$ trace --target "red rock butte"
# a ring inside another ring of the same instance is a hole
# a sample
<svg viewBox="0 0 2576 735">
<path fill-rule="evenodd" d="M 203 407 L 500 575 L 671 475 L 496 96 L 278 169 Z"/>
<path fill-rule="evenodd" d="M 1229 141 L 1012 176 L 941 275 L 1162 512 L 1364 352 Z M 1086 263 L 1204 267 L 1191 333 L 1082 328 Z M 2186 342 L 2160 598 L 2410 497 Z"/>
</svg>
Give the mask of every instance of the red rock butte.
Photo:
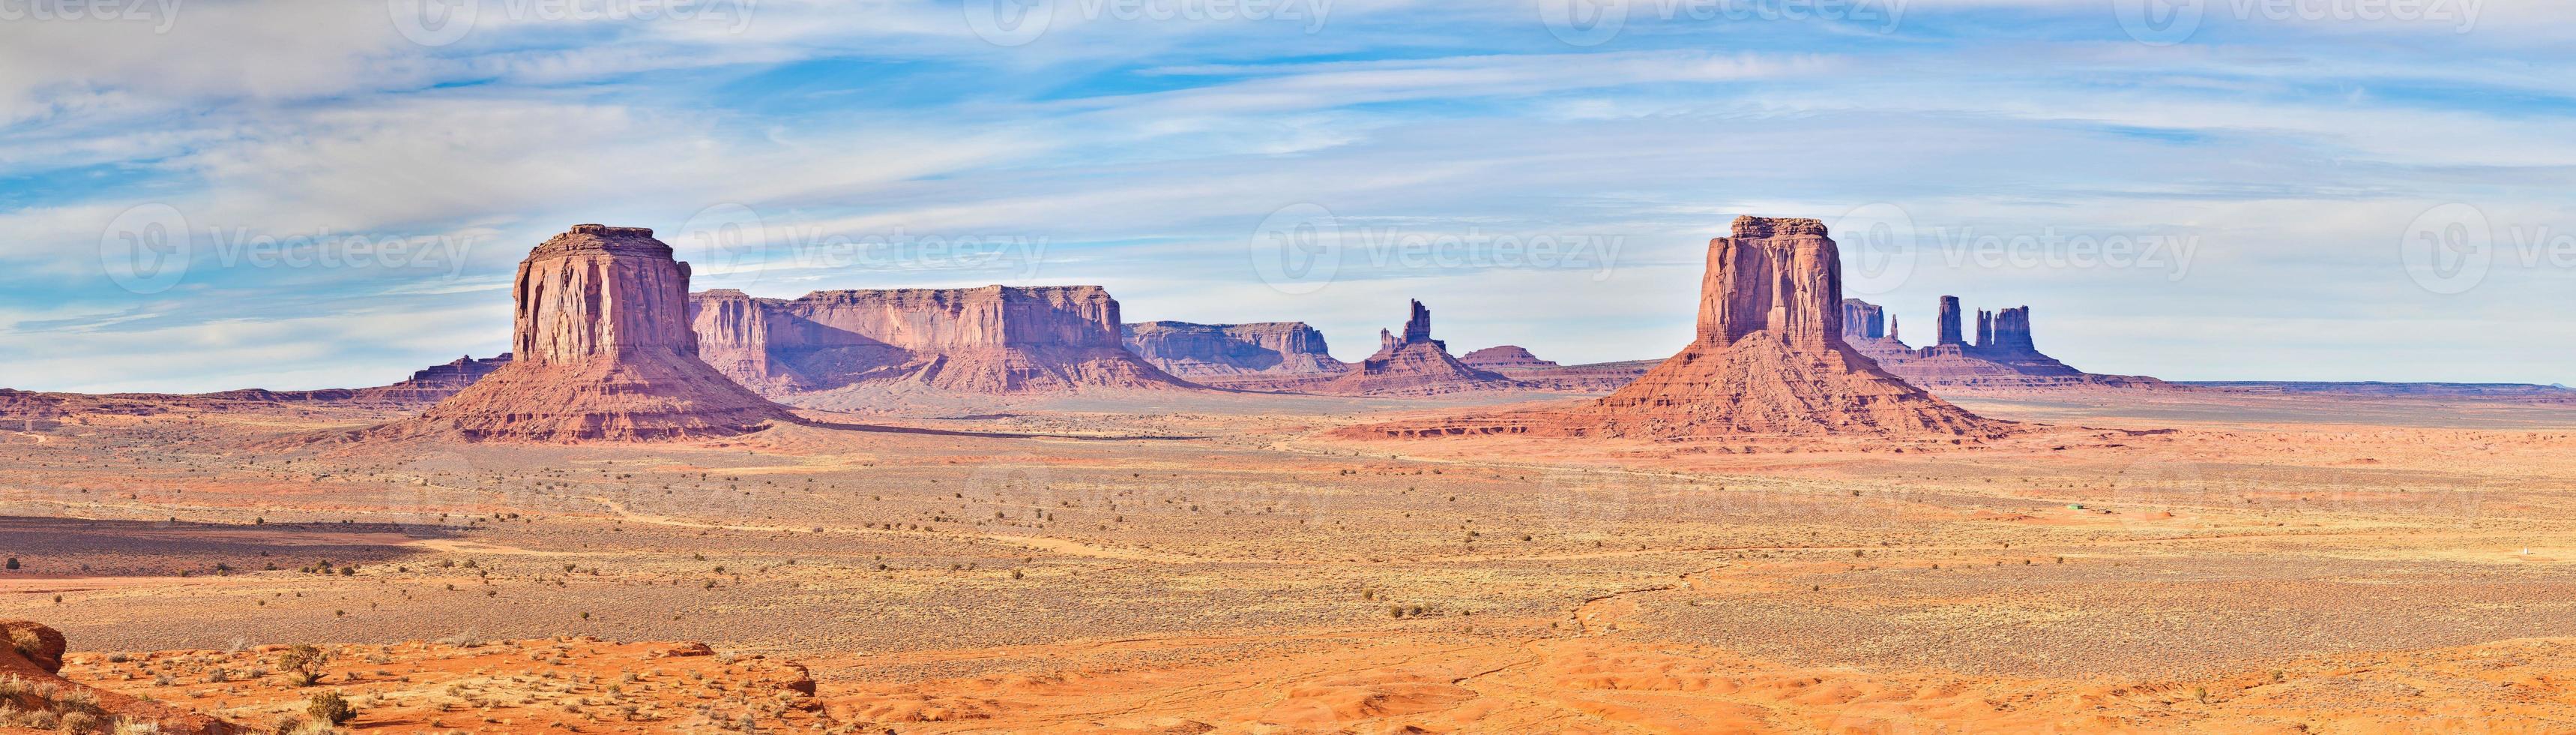
<svg viewBox="0 0 2576 735">
<path fill-rule="evenodd" d="M 1340 435 L 1363 438 L 1490 434 L 1622 437 L 1664 439 L 1724 436 L 1847 434 L 1929 438 L 1992 437 L 2008 433 L 2010 424 L 1981 418 L 1935 397 L 1887 373 L 1844 343 L 1839 251 L 1819 220 L 1745 216 L 1734 220 L 1731 236 L 1711 240 L 1699 308 L 1697 338 L 1680 352 L 1611 395 L 1580 407 L 1348 428 Z"/>
<path fill-rule="evenodd" d="M 687 295 L 690 269 L 647 229 L 583 224 L 538 245 L 519 266 L 514 287 L 516 307 L 513 360 L 416 417 L 379 428 L 379 433 L 398 436 L 449 435 L 472 440 L 574 441 L 583 440 L 640 440 L 725 436 L 758 430 L 773 421 L 794 419 L 788 411 L 732 381 L 699 359 L 697 336 L 689 329 Z"/>
</svg>

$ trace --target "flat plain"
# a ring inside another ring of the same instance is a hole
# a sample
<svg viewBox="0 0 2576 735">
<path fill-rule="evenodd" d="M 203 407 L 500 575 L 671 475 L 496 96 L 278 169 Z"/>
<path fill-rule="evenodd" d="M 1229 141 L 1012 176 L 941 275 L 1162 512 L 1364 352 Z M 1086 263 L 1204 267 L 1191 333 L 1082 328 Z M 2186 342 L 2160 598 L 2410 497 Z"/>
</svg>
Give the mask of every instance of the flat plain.
<svg viewBox="0 0 2576 735">
<path fill-rule="evenodd" d="M 302 443 L 289 438 L 381 422 L 385 414 L 326 409 L 76 416 L 49 430 L 0 433 L 0 538 L 20 567 L 0 574 L 0 617 L 45 621 L 70 637 L 69 678 L 251 724 L 302 709 L 306 692 L 264 669 L 279 646 L 312 643 L 337 651 L 323 683 L 359 700 L 358 731 L 1299 732 L 2561 732 L 2576 729 L 2576 501 L 2576 406 L 2528 401 L 2111 392 L 1954 397 L 1965 407 L 2029 427 L 2003 440 L 1899 444 L 1827 439 L 1666 442 L 1486 437 L 1365 442 L 1326 437 L 1336 427 L 1497 402 L 1493 394 L 1398 400 L 1190 393 L 942 404 L 913 398 L 730 439 L 621 445 Z"/>
</svg>

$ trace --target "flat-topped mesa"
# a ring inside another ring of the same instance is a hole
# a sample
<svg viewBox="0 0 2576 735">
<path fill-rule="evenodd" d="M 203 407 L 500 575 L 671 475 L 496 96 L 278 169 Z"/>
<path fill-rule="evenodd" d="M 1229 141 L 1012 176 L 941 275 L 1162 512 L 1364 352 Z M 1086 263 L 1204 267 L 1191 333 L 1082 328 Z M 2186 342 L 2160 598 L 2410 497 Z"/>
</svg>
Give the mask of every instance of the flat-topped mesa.
<svg viewBox="0 0 2576 735">
<path fill-rule="evenodd" d="M 1202 324 L 1174 321 L 1156 321 L 1122 325 L 1122 338 L 1128 349 L 1157 367 L 1181 378 L 1202 382 L 1242 377 L 1257 379 L 1266 376 L 1327 376 L 1348 370 L 1348 365 L 1331 357 L 1321 331 L 1300 321 L 1238 324 Z"/>
<path fill-rule="evenodd" d="M 653 238 L 651 229 L 584 224 L 539 244 L 519 266 L 516 281 L 517 311 L 513 354 L 516 361 L 538 364 L 576 363 L 595 357 L 657 359 L 697 354 L 697 341 L 683 318 L 690 267 L 673 259 L 672 248 Z"/>
<path fill-rule="evenodd" d="M 1014 287 L 995 285 L 977 288 L 816 291 L 795 299 L 754 298 L 736 290 L 712 290 L 691 296 L 692 322 L 710 365 L 771 396 L 829 390 L 871 383 L 919 383 L 943 390 L 970 393 L 1032 393 L 1114 388 L 1193 388 L 1126 350 L 1118 302 L 1099 286 Z"/>
<path fill-rule="evenodd" d="M 1735 219 L 1732 236 L 1710 240 L 1697 339 L 1629 384 L 1588 406 L 1347 428 L 1337 434 L 1357 438 L 1508 434 L 1675 439 L 1752 435 L 1853 434 L 1946 441 L 1999 436 L 2010 431 L 2009 424 L 1980 418 L 1889 375 L 1845 344 L 1838 248 L 1817 219 L 1748 217 Z"/>
<path fill-rule="evenodd" d="M 474 440 L 580 441 L 601 439 L 638 440 L 727 436 L 763 429 L 771 422 L 794 420 L 792 412 L 752 393 L 698 359 L 699 342 L 689 326 L 687 289 L 691 270 L 647 229 L 580 225 L 535 247 L 516 271 L 513 359 L 418 416 L 373 430 L 379 436 L 449 435 Z"/>
<path fill-rule="evenodd" d="M 1733 224 L 1734 237 L 1712 239 L 1709 249 L 1698 323 L 1700 344 L 1729 345 L 1751 334 L 1762 333 L 1812 349 L 1840 340 L 1841 322 L 1840 267 L 1834 246 L 1821 222 L 1815 219 L 1742 217 Z"/>
<path fill-rule="evenodd" d="M 1525 348 L 1514 345 L 1502 345 L 1471 351 L 1460 358 L 1462 363 L 1481 369 L 1496 371 L 1539 369 L 1561 367 L 1558 362 L 1539 359 Z"/>
</svg>

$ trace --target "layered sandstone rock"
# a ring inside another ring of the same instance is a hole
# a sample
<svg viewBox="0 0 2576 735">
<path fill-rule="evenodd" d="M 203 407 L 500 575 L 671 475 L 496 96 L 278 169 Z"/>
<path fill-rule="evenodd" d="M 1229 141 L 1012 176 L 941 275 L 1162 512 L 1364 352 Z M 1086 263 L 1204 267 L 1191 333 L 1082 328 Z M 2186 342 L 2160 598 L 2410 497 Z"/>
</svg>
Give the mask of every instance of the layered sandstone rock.
<svg viewBox="0 0 2576 735">
<path fill-rule="evenodd" d="M 515 283 L 514 360 L 417 417 L 386 426 L 381 433 L 401 436 L 438 434 L 477 440 L 571 441 L 601 439 L 627 440 L 725 436 L 757 430 L 774 421 L 793 420 L 791 412 L 749 391 L 699 360 L 697 336 L 689 329 L 687 291 L 690 272 L 648 229 L 580 225 L 539 245 L 520 265 Z"/>
<path fill-rule="evenodd" d="M 1122 325 L 1122 336 L 1126 347 L 1149 363 L 1178 377 L 1208 385 L 1225 385 L 1228 380 L 1252 380 L 1300 376 L 1332 376 L 1348 370 L 1349 365 L 1331 357 L 1322 332 L 1302 322 L 1279 322 L 1236 324 L 1199 324 L 1175 321 L 1157 321 Z"/>
<path fill-rule="evenodd" d="M 1584 393 L 1609 393 L 1630 384 L 1659 364 L 1662 360 L 1635 360 L 1519 369 L 1496 369 L 1523 387 L 1539 390 Z"/>
<path fill-rule="evenodd" d="M 1837 247 L 1819 220 L 1749 217 L 1735 219 L 1730 236 L 1711 240 L 1700 302 L 1698 339 L 1631 384 L 1587 406 L 1564 410 L 1512 413 L 1427 422 L 1354 427 L 1339 433 L 1356 438 L 1499 434 L 1667 439 L 1749 435 L 1857 434 L 1930 439 L 2000 436 L 2010 425 L 1975 416 L 1883 372 L 1843 342 L 1843 303 Z"/>
<path fill-rule="evenodd" d="M 1130 353 L 1122 339 L 1118 302 L 1098 286 L 1010 287 L 996 285 L 981 288 L 817 291 L 793 300 L 758 298 L 727 288 L 692 295 L 690 323 L 700 339 L 706 361 L 744 384 L 771 395 L 833 390 L 871 383 L 915 383 L 961 393 L 1023 393 L 1118 389 L 1190 389 L 1194 387 Z"/>
<path fill-rule="evenodd" d="M 1961 305 L 1958 298 L 1954 296 L 1941 296 L 1939 303 L 1936 345 L 1965 345 L 1962 331 Z"/>
<path fill-rule="evenodd" d="M 1859 339 L 1882 339 L 1889 335 L 1885 312 L 1882 307 L 1859 299 L 1847 298 L 1843 300 L 1842 334 L 1847 342 Z"/>
<path fill-rule="evenodd" d="M 1979 310 L 1977 341 L 1972 344 L 1940 344 L 1912 349 L 1894 337 L 1849 339 L 1851 345 L 1885 369 L 1913 384 L 1938 391 L 2010 391 L 2082 388 L 2171 389 L 2171 384 L 2145 376 L 2087 374 L 2035 349 L 2029 323 L 2030 307 L 2020 306 L 1993 311 Z M 1946 295 L 1939 301 L 1945 317 L 1956 315 L 1958 298 Z"/>
<path fill-rule="evenodd" d="M 60 677 L 67 646 L 64 636 L 48 626 L 28 621 L 0 621 L 0 660 L 0 676 L 15 680 L 19 686 L 0 689 L 0 710 L 19 714 L 47 712 L 62 732 L 92 732 L 89 728 L 77 728 L 73 723 L 86 723 L 100 731 L 125 723 L 117 732 L 151 732 L 166 735 L 230 735 L 247 732 L 244 728 L 202 714 L 111 691 L 96 688 Z"/>
<path fill-rule="evenodd" d="M 1311 387 L 1309 392 L 1343 395 L 1422 395 L 1516 387 L 1505 375 L 1469 366 L 1449 354 L 1443 341 L 1431 337 L 1430 311 L 1417 300 L 1411 302 L 1411 314 L 1400 336 L 1392 332 L 1382 332 L 1382 349 L 1338 377 Z"/>
<path fill-rule="evenodd" d="M 1493 371 L 1528 370 L 1560 367 L 1560 363 L 1540 359 L 1525 348 L 1513 345 L 1502 345 L 1472 351 L 1460 357 L 1460 361 L 1472 367 Z"/>
</svg>

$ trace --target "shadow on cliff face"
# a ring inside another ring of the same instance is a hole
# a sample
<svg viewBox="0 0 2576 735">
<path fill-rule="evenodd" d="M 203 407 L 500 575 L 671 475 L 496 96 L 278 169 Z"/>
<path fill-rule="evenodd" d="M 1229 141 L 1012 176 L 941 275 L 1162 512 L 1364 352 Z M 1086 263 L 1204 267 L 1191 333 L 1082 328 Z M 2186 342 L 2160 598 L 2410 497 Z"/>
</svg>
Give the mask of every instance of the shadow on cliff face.
<svg viewBox="0 0 2576 735">
<path fill-rule="evenodd" d="M 305 523 L 253 525 L 0 516 L 0 536 L 17 568 L 0 571 L 0 584 L 10 580 L 144 576 L 210 576 L 272 569 L 298 570 L 328 562 L 332 569 L 392 562 L 425 553 L 414 541 L 458 537 L 464 529 L 432 525 Z"/>
</svg>

